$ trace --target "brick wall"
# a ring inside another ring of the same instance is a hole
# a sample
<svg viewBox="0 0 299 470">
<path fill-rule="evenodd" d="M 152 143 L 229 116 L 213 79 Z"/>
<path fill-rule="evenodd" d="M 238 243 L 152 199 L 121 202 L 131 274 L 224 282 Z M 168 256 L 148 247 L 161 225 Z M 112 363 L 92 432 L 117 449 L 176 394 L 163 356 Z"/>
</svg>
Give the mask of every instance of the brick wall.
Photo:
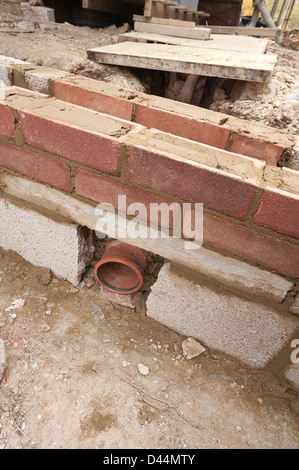
<svg viewBox="0 0 299 470">
<path fill-rule="evenodd" d="M 296 138 L 280 131 L 168 100 L 146 95 L 82 77 L 67 76 L 57 79 L 57 71 L 42 72 L 41 68 L 9 64 L 11 81 L 15 85 L 34 83 L 34 75 L 44 77 L 43 90 L 47 95 L 15 87 L 7 88 L 5 101 L 0 105 L 0 167 L 50 185 L 88 203 L 107 202 L 116 206 L 119 193 L 127 195 L 127 203 L 141 202 L 148 206 L 152 202 L 204 203 L 204 246 L 279 273 L 295 280 L 299 278 L 299 191 L 298 172 L 277 166 L 278 160 L 296 145 Z M 160 218 L 154 222 L 165 228 L 169 222 Z M 176 222 L 175 213 L 170 223 L 171 230 Z"/>
</svg>

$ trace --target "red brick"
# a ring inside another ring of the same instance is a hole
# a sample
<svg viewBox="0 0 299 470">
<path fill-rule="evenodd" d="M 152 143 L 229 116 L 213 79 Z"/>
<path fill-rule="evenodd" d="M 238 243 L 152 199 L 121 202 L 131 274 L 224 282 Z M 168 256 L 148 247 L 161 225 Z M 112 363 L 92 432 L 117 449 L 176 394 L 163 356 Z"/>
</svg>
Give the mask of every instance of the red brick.
<svg viewBox="0 0 299 470">
<path fill-rule="evenodd" d="M 149 128 L 153 128 L 182 137 L 218 148 L 225 149 L 230 133 L 230 129 L 203 121 L 196 120 L 186 116 L 154 108 L 137 105 L 136 122 Z"/>
<path fill-rule="evenodd" d="M 254 263 L 258 265 L 291 277 L 296 279 L 299 275 L 299 245 L 293 244 L 275 237 L 255 231 L 249 228 L 224 219 L 219 218 L 210 214 L 204 213 L 203 224 L 203 242 L 204 246 L 212 247 L 216 249 L 239 257 Z M 190 218 L 190 214 L 187 214 L 185 218 Z M 186 237 L 189 234 L 185 233 Z"/>
<path fill-rule="evenodd" d="M 8 107 L 3 104 L 0 104 L 0 134 L 1 134 L 8 137 L 12 137 L 14 136 L 15 126 L 15 119 L 13 113 Z"/>
<path fill-rule="evenodd" d="M 120 156 L 122 148 L 122 143 L 117 141 L 115 138 L 79 128 L 23 111 L 18 111 L 19 115 L 20 129 L 24 135 L 25 142 L 37 148 L 41 149 L 104 172 L 115 175 L 119 174 L 120 162 Z"/>
<path fill-rule="evenodd" d="M 73 79 L 57 80 L 54 81 L 54 93 L 55 97 L 63 101 L 88 108 L 100 112 L 130 121 L 132 120 L 132 116 L 134 104 L 133 103 L 121 98 L 108 96 L 97 91 L 88 90 L 80 86 L 80 81 L 88 79 L 81 77 L 77 77 Z"/>
<path fill-rule="evenodd" d="M 118 195 L 126 195 L 127 199 L 127 209 L 130 204 L 135 203 L 141 203 L 145 205 L 147 209 L 147 217 L 145 217 L 141 214 L 135 214 L 141 219 L 149 222 L 149 216 L 150 212 L 149 207 L 150 203 L 154 203 L 158 204 L 163 203 L 170 205 L 172 201 L 159 197 L 149 192 L 146 192 L 134 187 L 126 185 L 120 182 L 107 177 L 84 170 L 78 168 L 76 171 L 76 190 L 77 194 L 98 202 L 112 204 L 117 210 L 118 204 Z M 152 218 L 151 223 L 171 229 L 177 223 L 180 213 L 180 207 L 179 209 L 174 211 L 173 218 L 171 211 L 170 224 L 168 217 L 163 217 L 158 219 Z"/>
<path fill-rule="evenodd" d="M 259 208 L 253 217 L 254 222 L 259 225 L 269 228 L 276 231 L 299 239 L 299 197 L 290 193 L 276 189 L 270 188 L 268 187 L 264 192 L 260 202 Z"/>
<path fill-rule="evenodd" d="M 0 166 L 2 166 L 42 182 L 47 183 L 60 189 L 67 191 L 71 190 L 70 170 L 69 166 L 44 156 L 7 143 L 3 141 L 0 141 Z"/>
<path fill-rule="evenodd" d="M 203 203 L 204 207 L 208 208 L 239 219 L 244 220 L 247 215 L 257 190 L 257 186 L 253 181 L 244 180 L 240 177 L 195 162 L 176 160 L 160 154 L 148 151 L 140 147 L 129 147 L 129 155 L 127 161 L 127 178 L 134 182 L 183 199 L 184 200 L 196 203 Z"/>
<path fill-rule="evenodd" d="M 269 165 L 277 166 L 277 163 L 282 154 L 285 149 L 284 147 L 273 143 L 242 134 L 235 133 L 233 136 L 233 139 L 228 149 L 229 151 L 251 157 L 261 160 L 265 161 Z"/>
</svg>

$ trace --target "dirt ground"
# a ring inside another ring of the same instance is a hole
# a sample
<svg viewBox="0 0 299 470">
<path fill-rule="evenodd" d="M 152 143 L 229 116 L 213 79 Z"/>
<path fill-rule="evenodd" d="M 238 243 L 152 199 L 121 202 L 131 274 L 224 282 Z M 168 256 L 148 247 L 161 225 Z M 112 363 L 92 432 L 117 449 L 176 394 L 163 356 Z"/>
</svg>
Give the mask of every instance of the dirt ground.
<svg viewBox="0 0 299 470">
<path fill-rule="evenodd" d="M 101 298 L 100 286 L 94 281 L 93 268 L 99 256 L 99 252 L 78 288 L 54 276 L 49 270 L 32 266 L 17 255 L 0 250 L 0 338 L 4 343 L 7 360 L 0 388 L 0 448 L 11 449 L 118 449 L 285 448 L 299 448 L 299 399 L 292 386 L 287 380 L 261 369 L 257 370 L 246 367 L 233 358 L 216 351 L 206 350 L 201 356 L 188 360 L 182 354 L 182 342 L 185 338 L 146 317 L 141 302 L 136 311 L 113 304 Z M 161 266 L 161 260 L 154 257 L 148 262 L 141 296 L 145 297 Z M 141 364 L 148 368 L 148 375 L 142 375 L 137 367 Z"/>
<path fill-rule="evenodd" d="M 155 256 L 148 263 L 138 309 L 134 311 L 103 300 L 99 286 L 94 280 L 92 268 L 100 257 L 100 249 L 78 289 L 56 277 L 48 270 L 32 266 L 17 255 L 0 251 L 0 337 L 5 347 L 6 362 L 0 373 L 0 449 L 116 449 L 299 448 L 299 398 L 291 383 L 267 370 L 246 367 L 235 359 L 217 351 L 207 350 L 196 358 L 187 361 L 182 355 L 182 342 L 185 338 L 150 319 L 144 313 L 144 301 L 163 261 Z M 128 70 L 95 64 L 86 59 L 86 48 L 117 42 L 119 31 L 115 26 L 105 30 L 93 30 L 65 24 L 32 24 L 6 14 L 0 21 L 0 28 L 13 27 L 36 31 L 32 33 L 0 33 L 0 54 L 101 79 L 141 91 L 149 91 L 151 80 Z M 224 91 L 225 96 L 218 90 L 218 98 L 213 105 L 214 109 L 256 120 L 293 131 L 296 126 L 294 94 L 298 93 L 296 62 L 299 52 L 284 49 L 272 42 L 270 52 L 279 51 L 279 65 L 268 93 L 256 101 L 254 93 L 236 101 Z M 292 106 L 287 122 L 283 114 L 287 101 L 284 97 L 290 97 Z M 137 364 L 149 367 L 148 375 L 141 375 Z M 267 112 L 260 113 L 266 106 Z"/>
</svg>

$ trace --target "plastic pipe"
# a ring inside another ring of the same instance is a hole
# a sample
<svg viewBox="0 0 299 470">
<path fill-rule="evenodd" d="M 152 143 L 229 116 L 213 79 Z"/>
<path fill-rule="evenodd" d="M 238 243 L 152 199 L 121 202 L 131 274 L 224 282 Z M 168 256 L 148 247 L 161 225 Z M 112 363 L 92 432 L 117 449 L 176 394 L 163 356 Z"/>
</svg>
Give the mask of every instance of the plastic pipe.
<svg viewBox="0 0 299 470">
<path fill-rule="evenodd" d="M 99 284 L 111 291 L 120 294 L 131 294 L 137 292 L 142 287 L 143 281 L 143 274 L 146 264 L 146 258 L 142 251 L 137 247 L 115 240 L 113 240 L 107 244 L 105 251 L 101 259 L 95 267 L 94 271 L 95 277 Z"/>
</svg>

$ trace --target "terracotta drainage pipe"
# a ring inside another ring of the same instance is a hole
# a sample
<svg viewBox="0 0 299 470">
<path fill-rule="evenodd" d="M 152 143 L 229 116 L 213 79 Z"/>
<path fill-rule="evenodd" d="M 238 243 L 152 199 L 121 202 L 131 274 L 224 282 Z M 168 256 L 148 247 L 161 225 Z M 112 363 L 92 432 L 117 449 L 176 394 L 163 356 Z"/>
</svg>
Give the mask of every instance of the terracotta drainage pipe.
<svg viewBox="0 0 299 470">
<path fill-rule="evenodd" d="M 184 84 L 177 98 L 177 102 L 178 101 L 190 104 L 193 96 L 196 85 L 200 77 L 201 76 L 195 75 L 188 75 L 186 79 Z"/>
<path fill-rule="evenodd" d="M 146 259 L 140 248 L 115 240 L 113 240 L 107 244 L 105 251 L 101 259 L 95 267 L 94 272 L 96 278 L 99 284 L 110 291 L 120 294 L 131 294 L 137 292 L 141 287 L 143 283 L 143 274 L 146 264 Z"/>
</svg>

